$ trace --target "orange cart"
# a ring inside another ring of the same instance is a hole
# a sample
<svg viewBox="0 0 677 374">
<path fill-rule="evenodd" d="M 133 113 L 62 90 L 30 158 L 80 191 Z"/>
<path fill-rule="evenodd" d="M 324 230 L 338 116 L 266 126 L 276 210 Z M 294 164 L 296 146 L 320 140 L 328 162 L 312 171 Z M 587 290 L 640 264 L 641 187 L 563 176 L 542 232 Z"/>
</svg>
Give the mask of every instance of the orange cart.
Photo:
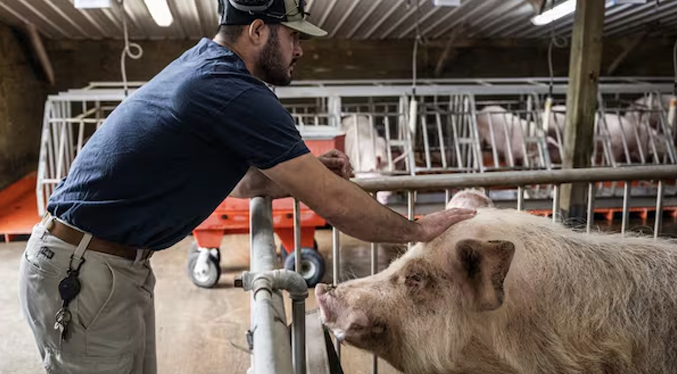
<svg viewBox="0 0 677 374">
<path fill-rule="evenodd" d="M 207 219 L 193 231 L 195 242 L 188 256 L 188 274 L 193 283 L 200 287 L 210 288 L 217 284 L 221 274 L 220 263 L 220 247 L 223 235 L 249 233 L 249 200 L 228 197 L 224 200 Z M 320 282 L 325 272 L 325 262 L 318 250 L 314 236 L 316 227 L 324 226 L 326 221 L 301 202 L 300 207 L 302 268 L 301 273 L 310 287 Z M 295 270 L 294 237 L 293 197 L 273 200 L 273 229 L 281 241 L 280 250 L 285 269 Z M 333 149 L 344 150 L 344 135 L 335 128 L 327 126 L 309 126 L 300 129 L 301 134 L 312 154 L 318 156 Z"/>
</svg>

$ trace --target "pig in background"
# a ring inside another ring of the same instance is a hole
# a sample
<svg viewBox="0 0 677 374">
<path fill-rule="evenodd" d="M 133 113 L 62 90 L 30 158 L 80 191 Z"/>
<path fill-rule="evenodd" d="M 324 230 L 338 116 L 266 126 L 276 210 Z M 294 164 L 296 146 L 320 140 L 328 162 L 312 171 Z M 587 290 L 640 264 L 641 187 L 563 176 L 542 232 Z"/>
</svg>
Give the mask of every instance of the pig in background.
<svg viewBox="0 0 677 374">
<path fill-rule="evenodd" d="M 657 130 L 660 128 L 661 120 L 661 112 L 667 112 L 670 104 L 671 96 L 665 95 L 647 95 L 635 100 L 628 108 L 628 112 L 624 115 L 627 119 L 635 123 L 642 123 L 642 121 L 647 121 L 650 127 Z"/>
<path fill-rule="evenodd" d="M 528 130 L 529 123 L 518 116 L 514 115 L 504 108 L 496 105 L 491 105 L 483 108 L 477 114 L 477 127 L 480 140 L 484 147 L 494 148 L 499 156 L 508 165 L 511 156 L 515 165 L 521 165 L 525 157 L 524 148 L 526 146 L 524 138 Z M 492 129 L 493 131 L 493 142 L 492 139 Z"/>
<path fill-rule="evenodd" d="M 388 165 L 387 147 L 385 139 L 379 135 L 367 116 L 363 115 L 350 115 L 342 119 L 341 126 L 341 130 L 346 133 L 345 140 L 345 153 L 350 160 L 356 178 L 365 178 L 380 177 Z M 382 204 L 386 204 L 392 194 L 390 191 L 378 191 L 376 198 Z"/>
<path fill-rule="evenodd" d="M 611 152 L 610 156 L 615 162 L 622 163 L 641 162 L 643 156 L 645 162 L 650 163 L 654 162 L 654 157 L 660 160 L 666 157 L 668 140 L 656 130 L 639 121 L 638 113 L 629 107 L 624 115 L 610 113 L 600 116 L 598 112 L 595 117 L 596 125 L 596 142 L 598 159 L 600 163 L 604 154 L 604 146 L 603 142 L 607 142 Z M 548 139 L 557 139 L 556 142 L 549 142 L 551 162 L 558 164 L 562 162 L 560 150 L 564 143 L 563 139 L 566 120 L 566 107 L 562 105 L 552 106 L 548 127 Z M 625 146 L 627 144 L 627 155 Z"/>
<path fill-rule="evenodd" d="M 543 165 L 545 161 L 543 160 L 537 145 L 533 142 L 526 142 L 529 132 L 535 132 L 537 124 L 510 113 L 506 108 L 495 105 L 488 105 L 477 112 L 477 123 L 479 138 L 483 148 L 494 148 L 498 156 L 506 165 L 510 165 L 511 156 L 515 166 L 525 166 L 525 149 L 527 158 Z M 553 157 L 560 158 L 557 153 L 559 148 L 554 133 L 545 135 L 545 145 L 552 161 Z M 493 143 L 492 140 L 492 129 L 493 131 Z"/>
<path fill-rule="evenodd" d="M 609 234 L 587 234 L 572 231 L 548 219 L 513 210 L 492 209 L 487 199 L 478 198 L 477 192 L 461 192 L 449 203 L 449 207 L 475 205 L 478 209 L 476 217 L 455 225 L 430 243 L 420 243 L 377 275 L 344 283 L 335 288 L 317 285 L 316 295 L 324 323 L 340 338 L 352 345 L 375 353 L 404 373 L 428 374 L 462 373 L 503 374 L 579 373 L 596 374 L 660 374 L 677 373 L 677 250 L 675 242 Z"/>
</svg>

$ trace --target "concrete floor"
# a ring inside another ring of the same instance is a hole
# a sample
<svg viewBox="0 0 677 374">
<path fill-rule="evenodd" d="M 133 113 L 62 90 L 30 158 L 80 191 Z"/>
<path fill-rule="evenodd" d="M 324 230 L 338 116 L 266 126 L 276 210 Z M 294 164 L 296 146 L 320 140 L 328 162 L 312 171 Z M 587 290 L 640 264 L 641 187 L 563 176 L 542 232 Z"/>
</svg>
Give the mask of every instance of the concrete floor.
<svg viewBox="0 0 677 374">
<path fill-rule="evenodd" d="M 245 373 L 250 364 L 249 355 L 231 345 L 245 346 L 244 335 L 249 326 L 249 294 L 233 287 L 234 278 L 249 267 L 249 244 L 247 235 L 229 235 L 224 238 L 222 245 L 222 279 L 215 289 L 201 289 L 193 285 L 185 272 L 186 255 L 193 239 L 189 237 L 170 249 L 157 253 L 151 260 L 157 280 L 155 292 L 156 299 L 158 373 Z M 0 245 L 0 336 L 0 374 L 32 374 L 42 373 L 39 355 L 31 333 L 20 311 L 18 296 L 18 266 L 26 242 L 15 242 Z M 344 236 L 342 240 L 342 273 L 348 277 L 361 277 L 370 273 L 370 246 Z M 341 349 L 343 369 L 346 374 L 371 373 L 372 355 L 343 345 Z M 331 230 L 318 230 L 316 236 L 319 248 L 328 263 L 324 282 L 331 282 Z M 379 248 L 379 269 L 385 268 L 399 248 Z M 390 374 L 398 372 L 384 362 L 379 360 L 379 373 Z M 310 310 L 316 308 L 312 290 L 306 307 Z"/>
<path fill-rule="evenodd" d="M 151 260 L 157 279 L 156 289 L 157 349 L 159 373 L 210 373 L 245 373 L 251 362 L 248 354 L 234 347 L 232 343 L 245 347 L 244 335 L 249 326 L 249 294 L 233 287 L 234 278 L 249 267 L 249 243 L 247 235 L 229 235 L 224 237 L 222 245 L 222 265 L 223 274 L 219 285 L 213 289 L 201 289 L 192 284 L 185 269 L 187 252 L 193 241 L 190 236 L 174 247 L 156 254 Z M 18 297 L 18 268 L 25 242 L 0 244 L 0 374 L 33 374 L 42 373 L 38 352 L 29 329 L 20 312 Z M 342 279 L 364 276 L 370 274 L 371 246 L 342 235 L 341 241 L 342 251 Z M 371 374 L 372 355 L 350 347 L 342 346 L 342 363 L 345 374 Z M 327 269 L 323 282 L 330 283 L 332 279 L 331 230 L 320 230 L 315 233 L 319 248 L 326 261 Z M 378 255 L 378 269 L 384 269 L 402 248 L 379 246 Z M 629 226 L 632 231 L 650 232 L 654 222 L 634 219 Z M 677 238 L 677 220 L 665 217 L 663 233 Z M 620 231 L 619 222 L 597 221 L 596 228 L 603 231 Z M 398 372 L 379 359 L 379 374 L 392 374 Z M 316 308 L 312 290 L 307 305 L 308 311 Z M 287 302 L 287 319 L 290 320 L 290 308 Z"/>
</svg>

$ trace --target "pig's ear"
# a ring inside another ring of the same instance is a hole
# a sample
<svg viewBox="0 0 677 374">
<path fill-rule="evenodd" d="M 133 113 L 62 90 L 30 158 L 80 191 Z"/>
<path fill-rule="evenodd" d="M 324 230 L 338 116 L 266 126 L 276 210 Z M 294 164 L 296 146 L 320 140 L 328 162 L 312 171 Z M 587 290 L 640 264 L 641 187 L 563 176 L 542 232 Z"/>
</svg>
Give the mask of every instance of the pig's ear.
<svg viewBox="0 0 677 374">
<path fill-rule="evenodd" d="M 460 283 L 463 293 L 477 310 L 483 311 L 496 309 L 502 305 L 504 296 L 503 283 L 509 269 L 515 249 L 513 243 L 506 241 L 484 241 L 468 239 L 460 241 L 456 244 L 452 267 L 454 278 Z"/>
</svg>

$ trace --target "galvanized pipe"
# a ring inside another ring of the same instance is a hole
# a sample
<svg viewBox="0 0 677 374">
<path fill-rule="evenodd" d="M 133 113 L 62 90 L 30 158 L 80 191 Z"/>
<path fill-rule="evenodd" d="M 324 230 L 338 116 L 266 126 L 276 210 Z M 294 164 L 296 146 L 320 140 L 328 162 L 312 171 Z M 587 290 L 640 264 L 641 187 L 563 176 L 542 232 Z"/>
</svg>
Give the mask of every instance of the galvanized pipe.
<svg viewBox="0 0 677 374">
<path fill-rule="evenodd" d="M 276 290 L 262 290 L 258 292 L 252 292 L 251 329 L 253 336 L 253 365 L 255 374 L 263 374 L 292 373 L 293 368 L 292 363 L 289 331 L 286 325 L 286 319 L 282 294 Z M 275 251 L 272 216 L 272 200 L 268 198 L 257 197 L 250 200 L 250 249 L 251 255 L 250 268 L 252 273 L 260 273 L 275 270 L 277 263 L 277 257 Z"/>
<path fill-rule="evenodd" d="M 414 192 L 410 190 L 411 191 L 408 191 L 408 219 L 410 220 L 414 220 L 414 213 L 415 215 L 414 208 Z M 407 244 L 409 249 L 410 248 L 414 245 L 411 241 Z M 419 177 L 415 177 L 413 178 L 417 178 Z"/>
<path fill-rule="evenodd" d="M 656 201 L 655 221 L 654 232 L 654 239 L 656 239 L 660 233 L 660 229 L 662 224 L 663 204 L 664 186 L 663 179 L 658 182 L 657 196 Z"/>
<path fill-rule="evenodd" d="M 517 209 L 518 211 L 522 211 L 524 208 L 524 187 L 522 186 L 518 186 L 517 195 Z"/>
<path fill-rule="evenodd" d="M 298 199 L 294 199 L 293 215 L 294 217 L 294 242 L 295 264 L 295 269 L 298 274 L 302 271 L 302 261 L 301 238 L 301 233 L 300 210 L 300 204 Z"/>
<path fill-rule="evenodd" d="M 306 367 L 305 326 L 305 300 L 293 300 L 292 305 L 292 319 L 293 323 L 292 338 L 293 365 L 295 374 L 306 374 Z"/>
<path fill-rule="evenodd" d="M 622 223 L 621 232 L 624 236 L 627 229 L 629 219 L 629 203 L 631 190 L 631 186 L 630 182 L 625 182 L 624 185 L 623 206 L 622 219 Z"/>
<path fill-rule="evenodd" d="M 595 191 L 595 187 L 594 183 L 589 183 L 588 186 L 587 212 L 586 228 L 586 232 L 590 234 L 594 218 L 594 207 Z"/>
<path fill-rule="evenodd" d="M 560 187 L 559 185 L 555 185 L 553 191 L 553 200 L 552 217 L 552 221 L 554 222 L 558 222 L 560 205 Z"/>
<path fill-rule="evenodd" d="M 293 312 L 292 348 L 294 355 L 293 365 L 295 374 L 305 374 L 306 369 L 305 354 L 305 300 L 308 296 L 308 289 L 305 281 L 301 275 L 295 272 L 287 270 L 274 270 L 259 273 L 245 272 L 236 282 L 236 286 L 241 286 L 246 291 L 252 291 L 253 295 L 256 313 L 252 325 L 254 344 L 254 368 L 256 373 L 289 372 L 275 366 L 287 351 L 268 346 L 272 343 L 276 345 L 282 345 L 288 348 L 288 336 L 286 332 L 286 326 L 275 316 L 273 303 L 274 293 L 282 289 L 287 290 L 292 301 Z M 286 333 L 273 332 L 270 337 L 272 329 L 279 330 L 281 326 Z M 264 330 L 261 336 L 257 335 L 258 330 Z M 281 371 L 270 371 L 271 367 Z M 270 358 L 275 358 L 274 362 L 270 363 Z M 284 359 L 289 359 L 289 354 Z M 265 339 L 262 343 L 260 339 Z"/>
<path fill-rule="evenodd" d="M 378 263 L 377 265 L 378 257 L 377 246 L 375 243 L 371 243 L 371 275 L 377 274 L 378 270 Z M 372 356 L 372 374 L 378 374 L 378 357 L 375 353 Z"/>
<path fill-rule="evenodd" d="M 340 231 L 336 227 L 332 227 L 332 251 L 333 257 L 332 261 L 333 277 L 333 286 L 337 286 L 340 282 L 339 280 L 340 264 Z M 339 360 L 341 356 L 341 352 L 340 345 L 341 341 L 337 337 L 335 344 L 336 350 Z"/>
<path fill-rule="evenodd" d="M 548 184 L 581 183 L 611 181 L 651 180 L 674 179 L 677 174 L 677 165 L 663 165 L 661 166 L 645 166 L 614 168 L 590 168 L 553 170 L 519 171 L 461 174 L 404 176 L 382 177 L 376 177 L 368 179 L 353 179 L 353 181 L 367 191 L 387 191 L 406 190 L 429 191 L 441 190 L 449 188 L 486 187 L 504 186 L 509 185 L 514 186 L 536 184 Z"/>
</svg>

